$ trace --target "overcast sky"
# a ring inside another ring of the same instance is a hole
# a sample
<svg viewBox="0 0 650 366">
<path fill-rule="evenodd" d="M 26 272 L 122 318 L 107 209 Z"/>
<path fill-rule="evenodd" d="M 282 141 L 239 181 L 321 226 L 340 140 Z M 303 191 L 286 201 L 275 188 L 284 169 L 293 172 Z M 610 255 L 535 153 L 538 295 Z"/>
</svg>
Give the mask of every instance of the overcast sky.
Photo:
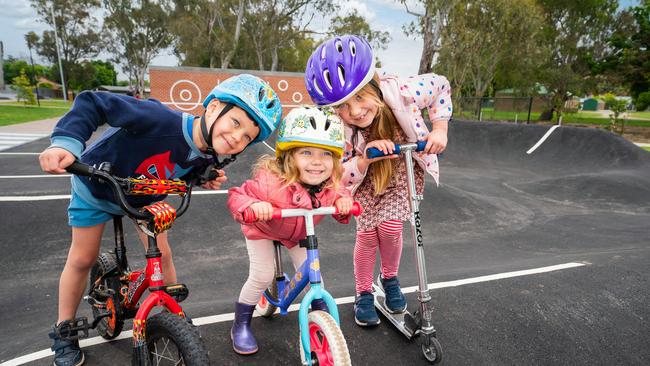
<svg viewBox="0 0 650 366">
<path fill-rule="evenodd" d="M 352 11 L 359 15 L 364 16 L 374 30 L 386 30 L 391 34 L 392 40 L 388 45 L 387 49 L 379 52 L 379 57 L 385 70 L 404 76 L 412 75 L 417 73 L 422 47 L 422 39 L 407 38 L 401 27 L 416 18 L 407 14 L 403 5 L 394 0 L 337 0 L 342 5 L 343 13 Z M 50 27 L 38 21 L 35 10 L 31 7 L 29 0 L 0 0 L 0 40 L 4 45 L 5 59 L 10 55 L 19 58 L 28 59 L 28 50 L 23 36 L 31 30 L 39 34 Z M 169 54 L 162 54 L 152 61 L 152 65 L 161 66 L 177 66 L 178 62 L 176 58 Z M 621 7 L 626 7 L 639 3 L 635 0 L 620 0 Z M 315 29 L 322 31 L 326 24 L 314 24 Z M 35 62 L 45 63 L 35 55 Z M 418 4 L 418 0 L 409 0 L 409 3 Z M 418 10 L 417 6 L 410 6 L 409 8 Z M 122 73 L 118 78 L 126 79 Z"/>
</svg>

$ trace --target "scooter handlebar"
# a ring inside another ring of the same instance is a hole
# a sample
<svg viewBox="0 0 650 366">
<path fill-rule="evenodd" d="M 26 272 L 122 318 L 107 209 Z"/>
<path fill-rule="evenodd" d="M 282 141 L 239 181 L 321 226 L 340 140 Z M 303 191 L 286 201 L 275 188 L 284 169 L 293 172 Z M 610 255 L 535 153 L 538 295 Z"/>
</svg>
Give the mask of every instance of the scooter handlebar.
<svg viewBox="0 0 650 366">
<path fill-rule="evenodd" d="M 376 148 L 372 147 L 366 149 L 366 154 L 367 158 L 375 158 L 390 155 L 395 155 L 399 154 L 404 150 L 410 150 L 419 152 L 424 150 L 425 146 L 426 148 L 427 141 L 417 141 L 416 143 L 402 144 L 400 145 L 396 144 L 393 154 L 385 154 L 380 150 Z"/>
</svg>

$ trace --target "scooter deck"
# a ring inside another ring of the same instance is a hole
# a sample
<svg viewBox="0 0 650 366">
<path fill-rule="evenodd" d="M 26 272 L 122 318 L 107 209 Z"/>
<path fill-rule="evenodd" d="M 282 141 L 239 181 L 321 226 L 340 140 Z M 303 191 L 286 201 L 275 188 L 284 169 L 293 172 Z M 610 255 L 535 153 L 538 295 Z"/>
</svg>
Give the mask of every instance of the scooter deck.
<svg viewBox="0 0 650 366">
<path fill-rule="evenodd" d="M 409 339 L 414 337 L 418 328 L 413 316 L 407 310 L 402 313 L 392 313 L 387 309 L 385 308 L 384 303 L 385 295 L 381 287 L 374 283 L 373 282 L 374 298 L 374 302 L 375 306 L 384 316 L 387 319 L 401 332 Z"/>
</svg>

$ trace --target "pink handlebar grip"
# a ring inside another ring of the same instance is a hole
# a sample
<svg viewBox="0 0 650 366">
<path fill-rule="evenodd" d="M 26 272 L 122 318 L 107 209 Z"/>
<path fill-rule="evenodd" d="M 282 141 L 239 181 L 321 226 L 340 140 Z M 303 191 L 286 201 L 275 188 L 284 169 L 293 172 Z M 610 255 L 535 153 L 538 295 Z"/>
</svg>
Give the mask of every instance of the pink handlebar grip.
<svg viewBox="0 0 650 366">
<path fill-rule="evenodd" d="M 363 207 L 356 201 L 354 201 L 353 204 L 352 208 L 351 208 L 349 213 L 355 216 L 359 216 L 363 211 Z"/>
<path fill-rule="evenodd" d="M 252 223 L 256 222 L 257 218 L 253 210 L 249 207 L 245 209 L 242 214 L 244 222 L 247 223 Z"/>
</svg>

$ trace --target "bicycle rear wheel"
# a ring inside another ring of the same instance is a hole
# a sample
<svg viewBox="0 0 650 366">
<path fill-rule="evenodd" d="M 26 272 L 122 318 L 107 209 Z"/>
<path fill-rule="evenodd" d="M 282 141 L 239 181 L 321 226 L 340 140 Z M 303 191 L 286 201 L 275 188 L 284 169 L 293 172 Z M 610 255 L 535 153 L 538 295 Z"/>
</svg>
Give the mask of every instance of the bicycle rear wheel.
<svg viewBox="0 0 650 366">
<path fill-rule="evenodd" d="M 109 271 L 114 270 L 117 266 L 117 262 L 115 254 L 111 253 L 102 253 L 98 258 L 91 270 L 89 279 L 90 285 L 90 289 L 89 296 L 93 297 L 97 302 L 106 304 L 104 308 L 97 305 L 92 305 L 92 310 L 94 318 L 107 311 L 111 312 L 111 315 L 100 320 L 96 328 L 99 334 L 105 339 L 113 339 L 119 335 L 123 328 L 124 319 L 121 305 L 123 298 L 121 292 L 121 282 L 118 274 L 106 276 L 96 285 L 97 280 Z"/>
</svg>

